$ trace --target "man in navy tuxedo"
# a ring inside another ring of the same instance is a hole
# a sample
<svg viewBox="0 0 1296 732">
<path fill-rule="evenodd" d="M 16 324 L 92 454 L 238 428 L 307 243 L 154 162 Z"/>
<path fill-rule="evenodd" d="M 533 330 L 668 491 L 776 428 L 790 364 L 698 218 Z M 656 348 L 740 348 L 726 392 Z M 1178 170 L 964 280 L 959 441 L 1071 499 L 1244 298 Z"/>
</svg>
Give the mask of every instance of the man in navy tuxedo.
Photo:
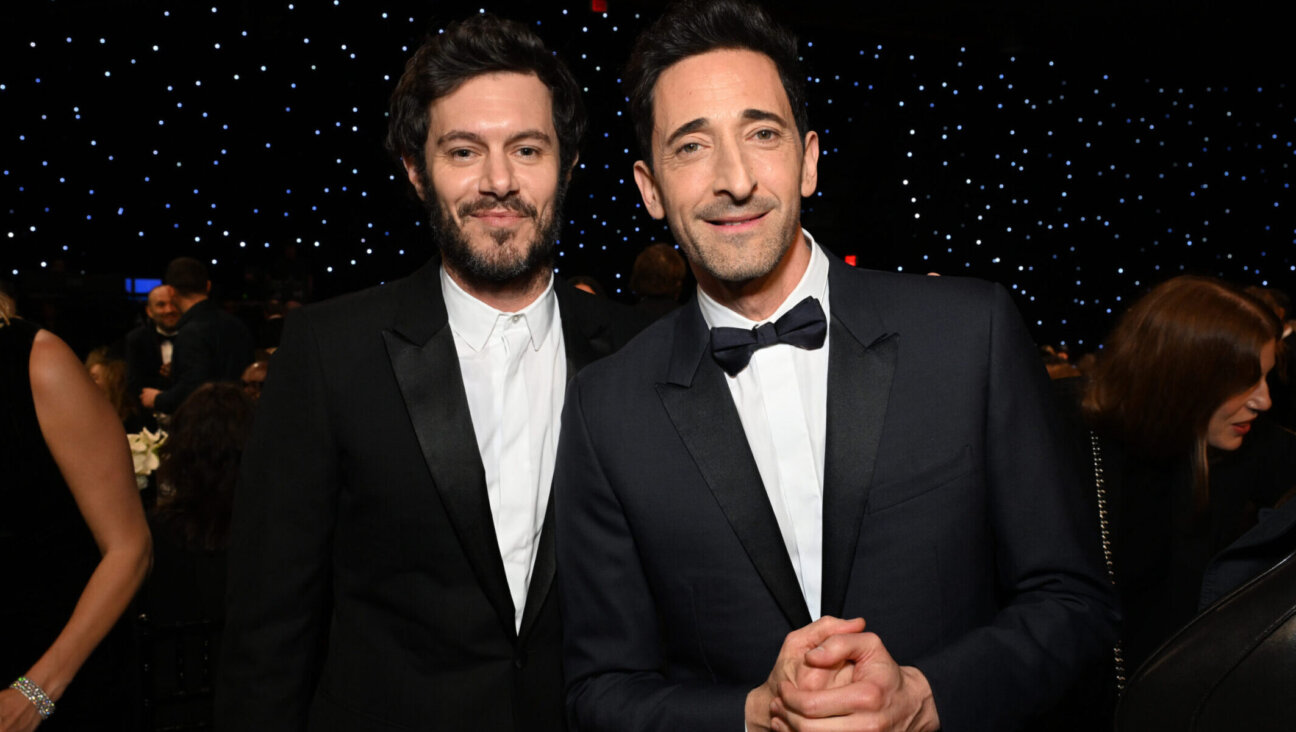
<svg viewBox="0 0 1296 732">
<path fill-rule="evenodd" d="M 622 351 L 582 372 L 568 390 L 555 486 L 569 712 L 582 730 L 766 729 L 1013 730 L 1048 708 L 1114 642 L 1115 601 L 1099 560 L 1097 532 L 1052 413 L 1046 375 L 1008 294 L 998 286 L 970 279 L 923 277 L 852 269 L 831 255 L 800 226 L 801 199 L 815 192 L 820 143 L 808 126 L 795 41 L 756 6 L 734 0 L 676 4 L 639 39 L 623 79 L 643 157 L 633 170 L 648 213 L 667 220 L 699 283 L 697 299 L 651 326 Z"/>
</svg>

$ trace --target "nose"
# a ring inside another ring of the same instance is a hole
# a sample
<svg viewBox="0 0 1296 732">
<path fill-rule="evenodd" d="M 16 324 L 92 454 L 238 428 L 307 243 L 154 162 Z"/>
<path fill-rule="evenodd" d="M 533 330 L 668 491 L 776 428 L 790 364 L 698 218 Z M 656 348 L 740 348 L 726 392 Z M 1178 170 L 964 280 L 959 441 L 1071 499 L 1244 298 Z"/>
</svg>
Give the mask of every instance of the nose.
<svg viewBox="0 0 1296 732">
<path fill-rule="evenodd" d="M 715 170 L 713 192 L 717 195 L 726 195 L 740 202 L 750 198 L 758 183 L 750 170 L 749 162 L 744 155 L 739 143 L 723 140 L 718 143 L 715 158 Z"/>
<path fill-rule="evenodd" d="M 504 198 L 516 191 L 516 182 L 513 166 L 507 155 L 491 153 L 485 156 L 479 181 L 479 193 L 492 195 L 499 198 Z"/>
<path fill-rule="evenodd" d="M 1262 378 L 1257 387 L 1247 402 L 1247 406 L 1257 412 L 1263 412 L 1269 410 L 1272 405 L 1267 380 Z"/>
</svg>

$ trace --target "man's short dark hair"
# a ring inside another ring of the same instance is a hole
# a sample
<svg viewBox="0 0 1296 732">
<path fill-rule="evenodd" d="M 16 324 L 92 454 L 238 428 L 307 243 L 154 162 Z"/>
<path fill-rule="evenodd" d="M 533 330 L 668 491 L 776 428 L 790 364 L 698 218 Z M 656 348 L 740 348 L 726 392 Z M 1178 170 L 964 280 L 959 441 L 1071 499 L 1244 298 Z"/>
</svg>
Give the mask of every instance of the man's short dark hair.
<svg viewBox="0 0 1296 732">
<path fill-rule="evenodd" d="M 641 155 L 648 165 L 652 165 L 653 92 L 660 75 L 672 65 L 689 57 L 716 50 L 727 49 L 751 50 L 769 57 L 776 66 L 790 105 L 799 136 L 803 138 L 809 130 L 804 86 L 798 66 L 797 41 L 793 34 L 775 22 L 759 5 L 741 0 L 681 0 L 672 4 L 656 22 L 640 35 L 632 51 L 623 76 L 623 86 L 628 97 L 629 109 Z"/>
<path fill-rule="evenodd" d="M 453 92 L 465 82 L 479 75 L 499 72 L 534 73 L 549 90 L 552 98 L 552 120 L 558 138 L 560 174 L 565 176 L 575 162 L 585 125 L 585 113 L 580 88 L 569 70 L 535 33 L 520 23 L 488 14 L 478 14 L 448 26 L 443 32 L 431 35 L 407 62 L 403 73 L 391 97 L 386 148 L 394 155 L 414 164 L 420 174 L 427 170 L 424 153 L 429 127 L 429 106 L 436 100 Z"/>
<path fill-rule="evenodd" d="M 173 287 L 178 294 L 183 295 L 206 294 L 209 278 L 208 269 L 202 261 L 188 257 L 179 257 L 170 262 L 164 275 L 164 283 Z"/>
</svg>

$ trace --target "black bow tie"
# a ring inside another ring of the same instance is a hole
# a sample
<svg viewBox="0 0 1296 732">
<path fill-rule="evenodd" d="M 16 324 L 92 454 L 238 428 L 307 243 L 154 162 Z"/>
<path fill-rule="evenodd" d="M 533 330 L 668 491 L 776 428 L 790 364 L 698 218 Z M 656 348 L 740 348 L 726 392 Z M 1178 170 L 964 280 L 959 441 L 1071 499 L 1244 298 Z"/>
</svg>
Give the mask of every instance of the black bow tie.
<svg viewBox="0 0 1296 732">
<path fill-rule="evenodd" d="M 812 297 L 807 297 L 776 321 L 764 323 L 749 330 L 729 327 L 711 328 L 711 344 L 713 356 L 717 362 L 731 377 L 746 368 L 756 350 L 779 343 L 784 343 L 808 350 L 818 349 L 823 345 L 827 332 L 827 322 L 819 301 Z"/>
</svg>

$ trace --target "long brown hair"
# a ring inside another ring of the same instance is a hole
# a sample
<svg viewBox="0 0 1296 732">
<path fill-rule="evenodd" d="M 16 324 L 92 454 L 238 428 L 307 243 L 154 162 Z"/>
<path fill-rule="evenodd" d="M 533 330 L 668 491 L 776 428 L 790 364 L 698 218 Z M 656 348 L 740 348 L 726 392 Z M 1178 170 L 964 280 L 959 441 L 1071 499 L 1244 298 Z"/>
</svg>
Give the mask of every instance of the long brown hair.
<svg viewBox="0 0 1296 732">
<path fill-rule="evenodd" d="M 1218 279 L 1196 276 L 1180 276 L 1160 284 L 1128 309 L 1109 336 L 1084 398 L 1083 410 L 1093 426 L 1123 442 L 1133 455 L 1157 461 L 1191 456 L 1195 490 L 1200 505 L 1205 496 L 1207 481 L 1207 431 L 1211 415 L 1224 401 L 1251 388 L 1262 377 L 1260 354 L 1265 345 L 1277 340 L 1282 328 L 1275 315 L 1264 304 Z"/>
<path fill-rule="evenodd" d="M 208 383 L 199 387 L 179 406 L 172 418 L 169 437 L 160 449 L 159 485 L 169 489 L 169 495 L 159 500 L 156 515 L 172 529 L 188 548 L 213 550 L 226 548 L 238 469 L 244 445 L 249 435 L 253 412 L 253 403 L 240 386 L 230 383 Z"/>
</svg>

